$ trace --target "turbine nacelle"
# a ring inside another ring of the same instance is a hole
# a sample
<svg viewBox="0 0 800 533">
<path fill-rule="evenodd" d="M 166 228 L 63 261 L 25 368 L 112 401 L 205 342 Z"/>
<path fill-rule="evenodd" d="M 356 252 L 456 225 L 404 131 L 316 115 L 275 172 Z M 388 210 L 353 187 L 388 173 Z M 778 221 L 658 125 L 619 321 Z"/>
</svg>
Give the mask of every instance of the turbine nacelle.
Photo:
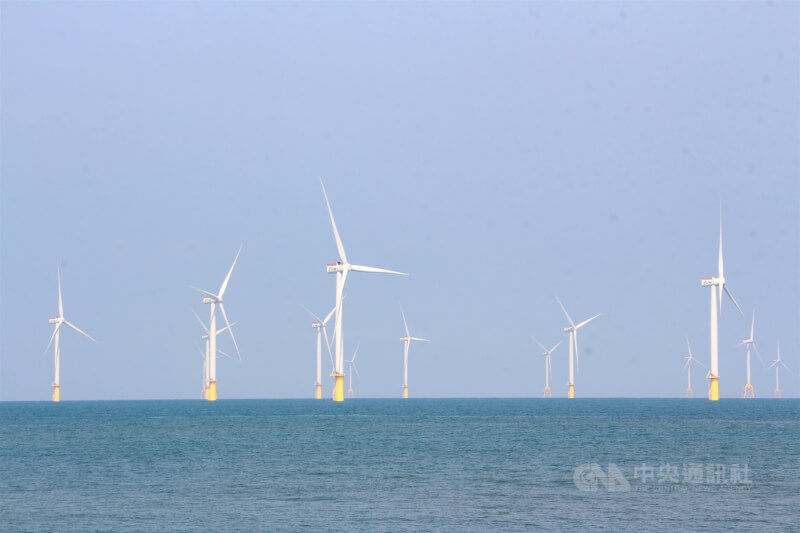
<svg viewBox="0 0 800 533">
<path fill-rule="evenodd" d="M 705 277 L 701 279 L 701 286 L 717 286 L 724 285 L 724 278 Z"/>
<path fill-rule="evenodd" d="M 209 304 L 218 302 L 217 301 L 217 300 L 209 296 L 205 296 L 201 299 L 204 304 Z"/>
<path fill-rule="evenodd" d="M 345 270 L 341 267 L 343 266 L 341 262 L 336 262 L 338 263 L 330 263 L 326 265 L 326 269 L 327 273 L 336 273 Z"/>
<path fill-rule="evenodd" d="M 62 318 L 58 317 L 50 317 L 49 319 L 49 323 L 52 324 L 56 324 L 60 322 Z"/>
<path fill-rule="evenodd" d="M 313 328 L 318 328 L 322 327 L 322 324 L 319 322 L 315 322 L 310 326 Z"/>
</svg>

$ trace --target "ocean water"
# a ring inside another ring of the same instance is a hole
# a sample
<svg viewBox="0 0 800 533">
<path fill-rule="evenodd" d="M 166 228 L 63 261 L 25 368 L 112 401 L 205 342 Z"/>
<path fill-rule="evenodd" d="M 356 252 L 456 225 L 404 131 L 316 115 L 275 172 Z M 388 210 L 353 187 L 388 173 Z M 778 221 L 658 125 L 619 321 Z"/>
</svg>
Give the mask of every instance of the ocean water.
<svg viewBox="0 0 800 533">
<path fill-rule="evenodd" d="M 338 404 L 311 400 L 140 401 L 0 403 L 0 531 L 393 531 L 800 531 L 800 400 L 764 400 L 576 399 L 437 399 L 383 400 L 357 399 Z"/>
</svg>

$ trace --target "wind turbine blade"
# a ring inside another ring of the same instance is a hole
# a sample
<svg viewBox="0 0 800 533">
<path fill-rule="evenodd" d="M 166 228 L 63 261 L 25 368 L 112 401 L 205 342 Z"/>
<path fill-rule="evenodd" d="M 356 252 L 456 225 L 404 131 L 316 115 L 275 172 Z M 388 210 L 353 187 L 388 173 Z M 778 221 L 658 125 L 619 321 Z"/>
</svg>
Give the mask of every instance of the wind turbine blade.
<svg viewBox="0 0 800 533">
<path fill-rule="evenodd" d="M 194 310 L 190 308 L 190 309 L 200 324 L 204 331 L 208 334 L 209 332 L 208 328 L 203 322 L 199 316 Z"/>
<path fill-rule="evenodd" d="M 96 343 L 97 341 L 89 335 L 81 330 L 76 326 L 69 322 L 65 320 L 64 319 L 63 323 L 67 324 L 69 327 L 78 332 L 82 334 L 91 340 Z"/>
<path fill-rule="evenodd" d="M 200 348 L 196 343 L 195 346 L 200 354 L 202 358 L 205 358 L 205 354 L 201 348 Z"/>
<path fill-rule="evenodd" d="M 409 339 L 415 341 L 432 342 L 432 341 L 427 339 L 414 337 L 409 337 Z"/>
<path fill-rule="evenodd" d="M 217 353 L 221 354 L 226 357 L 232 360 L 236 360 L 236 358 L 235 358 L 223 351 L 219 349 L 217 349 Z"/>
<path fill-rule="evenodd" d="M 63 318 L 63 307 L 62 296 L 60 278 L 60 267 L 58 267 L 58 293 L 59 299 L 58 303 L 59 313 L 59 318 Z"/>
<path fill-rule="evenodd" d="M 548 355 L 552 353 L 563 341 L 564 340 L 560 341 L 548 351 Z"/>
<path fill-rule="evenodd" d="M 687 345 L 689 356 L 693 358 L 691 348 L 688 336 L 688 333 L 686 337 L 687 343 Z"/>
<path fill-rule="evenodd" d="M 720 213 L 720 225 L 719 242 L 718 265 L 718 274 L 719 278 L 724 278 L 723 262 L 722 241 L 722 221 L 721 210 Z"/>
<path fill-rule="evenodd" d="M 303 309 L 314 319 L 318 322 L 324 324 L 322 320 L 318 317 L 306 307 L 304 305 L 300 304 Z"/>
<path fill-rule="evenodd" d="M 336 367 L 333 360 L 331 348 L 331 344 L 329 340 L 327 334 L 326 329 L 323 325 L 322 329 L 327 349 L 331 363 L 332 367 Z"/>
<path fill-rule="evenodd" d="M 231 325 L 227 317 L 224 306 L 220 301 L 219 307 L 222 313 L 227 327 L 231 336 L 239 358 L 241 363 L 242 360 L 235 337 L 231 328 Z"/>
<path fill-rule="evenodd" d="M 534 336 L 532 336 L 533 339 L 540 348 L 545 352 L 547 352 L 547 348 Z"/>
<path fill-rule="evenodd" d="M 565 308 L 557 296 L 556 299 L 561 307 L 570 325 L 574 327 L 574 323 L 570 316 L 568 314 Z"/>
<path fill-rule="evenodd" d="M 394 274 L 408 276 L 408 274 L 406 273 L 385 269 L 380 268 L 357 265 L 351 265 L 350 268 L 351 270 L 360 272 L 377 273 L 381 273 Z"/>
<path fill-rule="evenodd" d="M 234 322 L 229 325 L 217 330 L 217 334 L 220 334 L 229 329 L 233 330 L 232 329 L 232 326 L 237 324 Z"/>
<path fill-rule="evenodd" d="M 587 324 L 596 318 L 600 316 L 600 314 L 598 314 L 582 322 L 576 326 L 575 325 L 575 329 L 578 329 Z"/>
<path fill-rule="evenodd" d="M 765 362 L 762 357 L 759 351 L 755 342 L 752 342 L 752 345 L 762 365 L 762 368 L 765 364 Z"/>
<path fill-rule="evenodd" d="M 326 203 L 329 213 L 339 256 L 342 263 L 347 264 L 346 254 L 337 228 L 329 201 L 327 195 L 324 185 L 321 179 L 320 180 L 321 184 Z"/>
<path fill-rule="evenodd" d="M 240 248 L 231 267 L 230 267 L 229 271 L 220 288 L 219 295 L 219 299 L 222 299 L 232 273 L 240 254 L 242 250 L 241 245 Z"/>
<path fill-rule="evenodd" d="M 335 312 L 336 310 L 336 306 L 334 306 L 322 322 L 322 324 L 324 327 L 331 318 Z M 343 298 L 341 299 L 344 299 L 344 295 Z"/>
<path fill-rule="evenodd" d="M 752 342 L 754 338 L 754 310 L 753 312 L 751 324 L 751 330 L 749 338 Z"/>
<path fill-rule="evenodd" d="M 793 373 L 787 365 L 781 361 L 779 361 L 780 365 L 784 367 L 789 373 L 793 375 Z"/>
<path fill-rule="evenodd" d="M 737 308 L 742 316 L 744 316 L 742 309 L 736 301 L 729 289 L 727 283 L 723 283 L 723 287 L 725 291 L 731 300 Z M 721 292 L 720 294 L 720 299 L 721 297 Z M 721 309 L 721 305 L 720 303 L 720 307 Z"/>
<path fill-rule="evenodd" d="M 406 319 L 404 315 L 404 311 L 403 310 L 402 305 L 400 305 L 402 318 L 403 318 L 404 326 L 406 334 L 406 337 L 410 337 L 409 329 L 407 325 Z"/>
<path fill-rule="evenodd" d="M 192 289 L 209 297 L 215 300 L 216 301 L 218 301 L 220 297 L 208 291 L 192 286 L 190 286 Z"/>
<path fill-rule="evenodd" d="M 53 334 L 52 334 L 47 346 L 44 351 L 45 352 L 49 349 L 62 323 L 63 322 L 59 322 L 54 329 Z"/>
</svg>

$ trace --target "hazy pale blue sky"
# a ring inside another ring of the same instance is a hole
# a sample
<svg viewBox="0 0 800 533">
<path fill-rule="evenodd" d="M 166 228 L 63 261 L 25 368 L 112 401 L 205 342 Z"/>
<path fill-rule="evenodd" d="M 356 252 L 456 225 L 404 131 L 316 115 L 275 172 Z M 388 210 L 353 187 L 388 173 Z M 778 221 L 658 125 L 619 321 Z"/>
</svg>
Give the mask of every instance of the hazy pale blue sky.
<svg viewBox="0 0 800 533">
<path fill-rule="evenodd" d="M 680 397 L 685 390 L 686 335 L 704 368 L 692 373 L 696 396 L 706 395 L 709 353 L 709 290 L 700 286 L 700 277 L 715 276 L 721 203 L 726 278 L 746 317 L 724 300 L 720 326 L 721 395 L 738 398 L 745 383 L 744 339 L 756 309 L 755 340 L 769 364 L 780 340 L 782 358 L 795 374 L 781 373 L 783 396 L 800 396 L 800 4 L 793 2 L 348 2 L 3 2 L 0 6 L 0 171 L 2 175 L 2 336 L 0 347 L 0 400 L 47 400 L 54 371 L 48 317 L 57 314 L 57 266 L 61 267 L 65 317 L 98 340 L 96 345 L 69 330 L 62 335 L 62 399 L 200 398 L 201 386 L 200 328 L 189 309 L 207 319 L 208 309 L 189 285 L 217 291 L 240 245 L 243 250 L 224 299 L 244 361 L 219 360 L 220 398 L 311 398 L 315 376 L 315 336 L 301 303 L 322 315 L 333 306 L 334 280 L 324 266 L 338 258 L 319 180 L 324 180 L 350 262 L 409 272 L 409 278 L 354 273 L 348 278 L 344 337 L 346 357 L 360 344 L 355 392 L 360 397 L 400 397 L 402 381 L 402 303 L 413 335 L 434 340 L 411 348 L 409 381 L 411 397 L 541 396 L 545 364 L 532 335 L 549 345 L 565 341 L 553 355 L 553 396 L 566 396 L 567 342 L 558 295 L 576 321 L 603 313 L 581 331 L 576 396 Z M 752 380 L 757 397 L 772 397 L 775 376 L 754 359 Z M 330 397 L 329 362 L 324 357 L 324 396 Z M 220 349 L 234 350 L 229 338 L 221 338 Z"/>
</svg>

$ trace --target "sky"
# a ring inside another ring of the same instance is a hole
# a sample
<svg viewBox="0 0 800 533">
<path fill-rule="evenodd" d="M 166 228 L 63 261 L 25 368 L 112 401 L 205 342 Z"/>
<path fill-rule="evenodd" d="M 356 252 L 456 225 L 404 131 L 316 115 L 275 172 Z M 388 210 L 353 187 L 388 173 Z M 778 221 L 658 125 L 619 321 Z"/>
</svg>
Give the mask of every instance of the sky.
<svg viewBox="0 0 800 533">
<path fill-rule="evenodd" d="M 339 259 L 320 183 L 325 185 L 349 262 L 407 272 L 407 277 L 352 272 L 347 279 L 343 338 L 346 359 L 359 347 L 354 396 L 400 398 L 403 378 L 402 305 L 412 334 L 433 342 L 412 344 L 409 359 L 410 397 L 541 397 L 545 364 L 534 337 L 549 346 L 564 341 L 552 355 L 552 396 L 566 397 L 568 374 L 566 323 L 557 296 L 576 322 L 601 314 L 579 332 L 579 366 L 575 380 L 576 397 L 682 397 L 686 388 L 687 337 L 700 366 L 691 373 L 696 397 L 704 397 L 708 388 L 710 295 L 699 279 L 716 275 L 721 218 L 726 283 L 745 314 L 723 299 L 719 328 L 721 397 L 740 397 L 746 381 L 744 347 L 755 311 L 755 340 L 766 365 L 778 355 L 793 372 L 780 372 L 783 397 L 800 397 L 800 8 L 797 2 L 21 2 L 6 0 L 0 6 L 0 137 L 1 217 L 0 401 L 49 400 L 53 375 L 50 317 L 57 315 L 60 268 L 65 318 L 98 340 L 96 344 L 68 329 L 61 336 L 61 400 L 200 399 L 202 383 L 201 328 L 191 310 L 208 320 L 209 310 L 192 286 L 217 292 L 241 245 L 242 251 L 224 298 L 243 361 L 219 358 L 217 372 L 219 398 L 313 398 L 316 337 L 303 305 L 323 317 L 334 305 L 335 277 L 324 266 Z M 753 356 L 751 380 L 757 397 L 772 398 L 776 375 Z M 331 395 L 330 361 L 323 355 L 323 396 Z M 230 336 L 220 336 L 219 349 L 235 353 Z"/>
</svg>

